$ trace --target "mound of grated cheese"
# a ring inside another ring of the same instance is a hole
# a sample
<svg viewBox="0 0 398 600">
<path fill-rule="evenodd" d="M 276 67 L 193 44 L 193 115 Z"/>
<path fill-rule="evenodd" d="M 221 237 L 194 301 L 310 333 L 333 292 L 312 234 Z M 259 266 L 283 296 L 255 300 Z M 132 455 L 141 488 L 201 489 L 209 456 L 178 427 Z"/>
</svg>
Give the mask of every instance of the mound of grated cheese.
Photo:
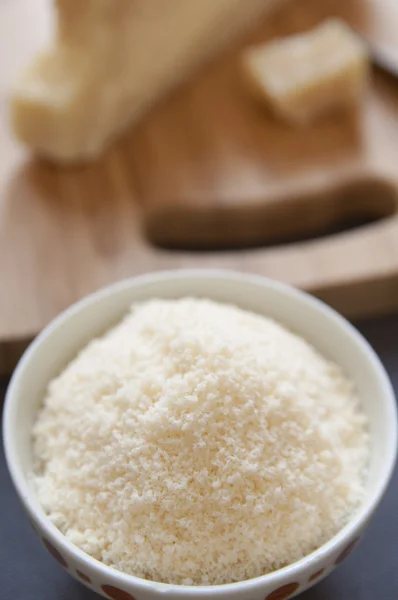
<svg viewBox="0 0 398 600">
<path fill-rule="evenodd" d="M 134 305 L 125 320 L 101 338 L 92 341 L 50 385 L 33 430 L 37 490 L 40 501 L 56 526 L 82 550 L 116 569 L 148 579 L 179 584 L 222 584 L 259 576 L 303 557 L 328 540 L 344 525 L 363 498 L 368 452 L 367 426 L 352 385 L 336 365 L 326 361 L 310 345 L 268 318 L 207 300 L 185 298 L 180 300 L 154 300 Z"/>
</svg>

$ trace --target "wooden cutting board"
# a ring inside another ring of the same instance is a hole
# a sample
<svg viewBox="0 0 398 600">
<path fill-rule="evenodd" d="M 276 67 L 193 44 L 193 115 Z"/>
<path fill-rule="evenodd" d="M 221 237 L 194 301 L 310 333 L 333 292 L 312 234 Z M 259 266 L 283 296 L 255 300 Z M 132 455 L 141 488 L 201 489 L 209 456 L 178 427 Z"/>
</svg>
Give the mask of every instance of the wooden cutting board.
<svg viewBox="0 0 398 600">
<path fill-rule="evenodd" d="M 0 291 L 0 370 L 11 369 L 24 344 L 58 313 L 82 296 L 102 286 L 131 275 L 157 269 L 188 267 L 225 267 L 261 273 L 308 289 L 351 317 L 379 313 L 398 308 L 398 223 L 397 210 L 398 118 L 398 83 L 376 71 L 360 115 L 336 115 L 305 129 L 291 129 L 274 119 L 246 90 L 239 75 L 238 59 L 241 49 L 247 44 L 306 29 L 329 15 L 340 15 L 396 57 L 398 65 L 398 8 L 396 0 L 294 0 L 287 3 L 248 38 L 225 53 L 153 110 L 97 163 L 84 167 L 63 169 L 35 160 L 14 140 L 8 126 L 6 102 L 9 85 L 16 74 L 48 36 L 51 26 L 50 0 L 0 0 L 0 10 Z M 379 219 L 373 223 L 341 234 L 293 243 L 299 237 L 312 237 L 353 219 Z"/>
</svg>

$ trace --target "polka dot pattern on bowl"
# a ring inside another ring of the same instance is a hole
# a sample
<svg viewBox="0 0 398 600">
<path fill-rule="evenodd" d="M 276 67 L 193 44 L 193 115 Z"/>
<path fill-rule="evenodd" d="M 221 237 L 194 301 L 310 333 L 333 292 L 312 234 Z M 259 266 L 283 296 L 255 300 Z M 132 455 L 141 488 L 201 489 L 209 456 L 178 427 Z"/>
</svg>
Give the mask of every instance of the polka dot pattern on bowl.
<svg viewBox="0 0 398 600">
<path fill-rule="evenodd" d="M 76 570 L 76 573 L 79 578 L 86 583 L 91 584 L 92 584 L 92 581 L 89 576 L 88 576 L 79 570 Z"/>
<path fill-rule="evenodd" d="M 278 588 L 272 592 L 267 596 L 265 600 L 287 600 L 291 595 L 297 591 L 299 587 L 299 583 L 295 582 L 290 583 Z"/>
<path fill-rule="evenodd" d="M 132 595 L 127 592 L 113 586 L 107 585 L 102 585 L 101 588 L 104 593 L 112 600 L 135 600 L 135 599 Z"/>
<path fill-rule="evenodd" d="M 338 565 L 345 560 L 352 551 L 356 546 L 359 541 L 359 538 L 357 538 L 351 542 L 345 549 L 337 558 L 335 561 L 335 565 Z"/>
<path fill-rule="evenodd" d="M 67 569 L 68 568 L 68 564 L 67 562 L 60 552 L 47 540 L 43 538 L 42 541 L 44 545 L 48 551 L 53 557 L 62 567 Z"/>
<path fill-rule="evenodd" d="M 312 582 L 316 580 L 321 577 L 324 573 L 325 572 L 325 568 L 321 568 L 310 576 L 308 580 L 308 582 Z"/>
</svg>

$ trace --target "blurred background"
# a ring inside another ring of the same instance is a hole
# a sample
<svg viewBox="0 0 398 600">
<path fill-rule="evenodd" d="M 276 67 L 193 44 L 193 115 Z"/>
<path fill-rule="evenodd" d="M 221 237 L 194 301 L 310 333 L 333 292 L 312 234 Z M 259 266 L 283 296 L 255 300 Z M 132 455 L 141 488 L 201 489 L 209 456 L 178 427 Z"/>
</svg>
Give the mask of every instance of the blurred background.
<svg viewBox="0 0 398 600">
<path fill-rule="evenodd" d="M 82 296 L 123 278 L 159 269 L 209 267 L 235 269 L 265 275 L 309 290 L 351 319 L 378 351 L 397 389 L 398 231 L 397 200 L 398 129 L 398 2 L 394 0 L 195 0 L 84 0 L 0 0 L 0 396 L 2 400 L 13 368 L 26 345 L 55 316 Z M 2 540 L 0 558 L 4 598 L 81 600 L 96 597 L 50 563 L 23 521 L 1 457 Z M 310 600 L 392 600 L 398 596 L 397 554 L 398 524 L 396 513 L 397 474 L 364 544 L 329 578 L 302 596 Z M 323 41 L 310 33 L 333 17 L 348 25 L 347 36 Z M 308 109 L 310 117 L 300 124 L 291 121 L 280 107 L 286 105 Z M 245 59 L 252 48 L 259 50 L 260 72 L 253 73 Z M 298 46 L 283 45 L 288 35 L 306 35 Z M 366 73 L 352 100 L 350 92 L 362 67 Z M 280 39 L 275 55 L 267 54 L 268 43 Z M 275 75 L 277 94 L 270 94 Z"/>
</svg>

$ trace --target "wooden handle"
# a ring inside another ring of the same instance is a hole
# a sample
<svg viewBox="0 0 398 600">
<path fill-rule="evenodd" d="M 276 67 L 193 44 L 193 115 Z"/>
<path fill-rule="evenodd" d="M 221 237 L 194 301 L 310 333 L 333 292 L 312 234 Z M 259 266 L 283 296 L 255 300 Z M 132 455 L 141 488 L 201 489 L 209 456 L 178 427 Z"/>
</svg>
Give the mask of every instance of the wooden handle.
<svg viewBox="0 0 398 600">
<path fill-rule="evenodd" d="M 356 178 L 315 186 L 313 188 L 289 193 L 271 195 L 254 199 L 244 198 L 241 202 L 225 204 L 219 203 L 215 200 L 208 203 L 163 203 L 146 213 L 145 224 L 147 235 L 151 242 L 161 247 L 186 249 L 207 249 L 244 248 L 261 245 L 266 246 L 295 241 L 319 236 L 335 228 L 342 228 L 350 222 L 373 221 L 393 215 L 397 209 L 398 201 L 397 190 L 393 182 L 371 175 L 363 175 Z"/>
</svg>

